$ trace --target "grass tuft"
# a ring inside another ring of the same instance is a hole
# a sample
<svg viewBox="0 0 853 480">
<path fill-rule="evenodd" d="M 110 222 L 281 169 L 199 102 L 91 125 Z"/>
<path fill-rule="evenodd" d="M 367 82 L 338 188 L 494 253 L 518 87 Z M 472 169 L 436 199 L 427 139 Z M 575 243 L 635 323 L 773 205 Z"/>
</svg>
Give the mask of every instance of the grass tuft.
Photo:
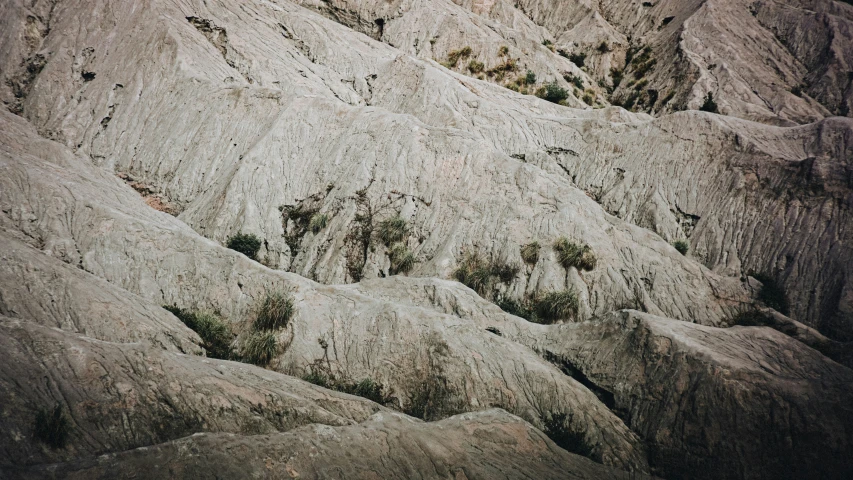
<svg viewBox="0 0 853 480">
<path fill-rule="evenodd" d="M 390 270 L 392 275 L 399 273 L 409 273 L 415 265 L 416 260 L 414 255 L 404 243 L 396 243 L 391 248 L 389 252 L 389 256 L 391 264 Z"/>
<path fill-rule="evenodd" d="M 683 240 L 676 240 L 673 244 L 673 246 L 677 251 L 683 255 L 687 254 L 689 250 L 689 244 L 687 241 Z"/>
<path fill-rule="evenodd" d="M 264 331 L 275 330 L 287 327 L 295 312 L 295 307 L 293 299 L 289 295 L 279 292 L 267 293 L 258 311 L 254 324 L 254 328 L 259 331 Z"/>
<path fill-rule="evenodd" d="M 565 237 L 561 237 L 554 243 L 553 247 L 558 255 L 558 261 L 566 270 L 573 266 L 579 270 L 592 270 L 596 267 L 597 261 L 595 254 L 589 246 L 576 244 L 570 241 Z"/>
<path fill-rule="evenodd" d="M 244 343 L 242 355 L 243 361 L 260 366 L 267 366 L 274 357 L 278 348 L 277 341 L 275 333 L 270 331 L 262 332 L 257 331 L 250 334 Z"/>
<path fill-rule="evenodd" d="M 405 239 L 409 232 L 407 221 L 398 215 L 380 222 L 377 231 L 379 237 L 387 246 L 397 242 L 400 242 Z"/>
<path fill-rule="evenodd" d="M 328 214 L 322 214 L 318 213 L 313 215 L 310 219 L 308 228 L 312 233 L 316 234 L 327 226 L 329 218 Z"/>
<path fill-rule="evenodd" d="M 538 319 L 541 319 L 541 323 L 553 323 L 560 320 L 574 320 L 577 316 L 579 305 L 579 300 L 576 293 L 571 290 L 563 290 L 546 293 L 534 301 L 534 310 Z"/>
</svg>

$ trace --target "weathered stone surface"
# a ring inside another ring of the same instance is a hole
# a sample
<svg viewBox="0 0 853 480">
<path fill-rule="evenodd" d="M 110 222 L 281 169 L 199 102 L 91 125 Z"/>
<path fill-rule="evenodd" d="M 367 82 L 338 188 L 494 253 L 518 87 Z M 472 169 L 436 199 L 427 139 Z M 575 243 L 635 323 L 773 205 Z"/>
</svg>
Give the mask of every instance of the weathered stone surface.
<svg viewBox="0 0 853 480">
<path fill-rule="evenodd" d="M 647 477 L 611 469 L 560 449 L 539 431 L 513 416 L 499 410 L 486 411 L 460 415 L 435 423 L 425 423 L 396 414 L 383 412 L 358 425 L 339 427 L 316 425 L 299 428 L 286 433 L 250 436 L 227 434 L 200 434 L 167 443 L 83 461 L 25 469 L 9 469 L 10 473 L 21 478 L 57 478 L 78 479 L 111 478 L 134 471 L 134 478 L 293 478 L 339 478 L 356 479 L 401 478 L 431 479 L 437 478 L 502 479 L 538 478 L 546 479 L 629 479 Z"/>
</svg>

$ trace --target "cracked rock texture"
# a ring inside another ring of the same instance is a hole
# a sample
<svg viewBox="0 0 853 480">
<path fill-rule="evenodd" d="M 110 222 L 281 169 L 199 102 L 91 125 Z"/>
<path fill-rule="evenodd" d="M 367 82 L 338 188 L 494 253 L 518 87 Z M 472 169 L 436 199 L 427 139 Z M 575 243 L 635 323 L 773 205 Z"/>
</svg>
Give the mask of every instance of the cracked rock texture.
<svg viewBox="0 0 853 480">
<path fill-rule="evenodd" d="M 549 0 L 251 1 L 11 0 L 0 5 L 0 269 L 0 429 L 0 477 L 109 478 L 132 472 L 138 477 L 469 478 L 851 478 L 853 443 L 853 234 L 853 119 L 841 116 L 850 105 L 850 6 L 830 1 L 556 2 Z M 162 307 L 167 305 L 221 316 L 233 359 L 245 350 L 260 303 L 273 291 L 291 296 L 296 314 L 275 333 L 276 349 L 265 367 L 206 357 L 202 338 Z M 493 291 L 521 302 L 555 290 L 572 289 L 579 299 L 574 321 L 542 326 L 514 316 L 449 277 L 470 253 L 509 267 Z M 66 446 L 52 449 L 34 436 L 37 412 L 60 405 L 70 427 Z M 299 380 L 316 372 L 344 381 L 371 380 L 384 388 L 381 404 Z M 569 89 L 565 106 L 504 87 L 527 70 Z M 563 268 L 552 245 L 560 236 L 590 247 L 598 262 L 592 269 Z M 235 232 L 254 233 L 262 240 L 257 262 L 222 246 Z M 763 305 L 762 283 L 783 291 L 790 307 L 780 314 Z M 415 257 L 408 275 L 394 275 L 390 253 L 402 245 Z M 402 237 L 385 243 L 381 222 L 398 217 L 408 226 Z M 739 314 L 759 308 L 764 326 L 733 326 Z M 711 90 L 724 115 L 694 111 Z M 633 112 L 614 106 L 633 92 L 644 92 Z M 539 258 L 526 264 L 520 247 L 538 240 Z M 608 94 L 615 72 L 627 64 L 622 81 Z M 596 109 L 585 108 L 584 95 L 595 96 Z M 686 256 L 671 245 L 686 240 Z"/>
</svg>

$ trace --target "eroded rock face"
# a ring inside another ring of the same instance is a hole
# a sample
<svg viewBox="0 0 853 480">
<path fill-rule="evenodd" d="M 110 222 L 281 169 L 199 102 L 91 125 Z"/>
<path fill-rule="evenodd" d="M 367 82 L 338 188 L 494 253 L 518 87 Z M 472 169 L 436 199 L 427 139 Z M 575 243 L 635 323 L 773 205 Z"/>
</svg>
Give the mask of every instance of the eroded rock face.
<svg viewBox="0 0 853 480">
<path fill-rule="evenodd" d="M 406 478 L 472 478 L 506 479 L 527 478 L 559 479 L 648 478 L 611 469 L 560 449 L 539 431 L 511 415 L 499 410 L 460 415 L 436 423 L 423 423 L 397 414 L 379 413 L 359 425 L 339 427 L 317 425 L 296 429 L 287 433 L 260 435 L 201 434 L 167 443 L 84 461 L 8 471 L 21 478 L 103 478 L 129 471 L 137 472 L 137 478 L 192 478 L 214 476 L 233 478 Z"/>
</svg>

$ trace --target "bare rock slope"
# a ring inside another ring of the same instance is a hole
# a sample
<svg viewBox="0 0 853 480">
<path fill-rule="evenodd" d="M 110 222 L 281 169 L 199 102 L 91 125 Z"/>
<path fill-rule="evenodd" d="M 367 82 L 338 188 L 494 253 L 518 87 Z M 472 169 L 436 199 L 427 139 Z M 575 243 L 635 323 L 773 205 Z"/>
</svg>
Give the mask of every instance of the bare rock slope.
<svg viewBox="0 0 853 480">
<path fill-rule="evenodd" d="M 149 477 L 206 475 L 377 478 L 618 478 L 625 475 L 710 478 L 850 477 L 853 423 L 849 338 L 853 338 L 853 259 L 851 171 L 853 119 L 828 117 L 817 102 L 782 99 L 756 109 L 752 98 L 719 95 L 724 114 L 685 111 L 656 118 L 614 107 L 584 111 L 511 91 L 497 78 L 535 69 L 540 79 L 570 87 L 566 72 L 590 84 L 638 43 L 624 35 L 626 25 L 656 41 L 645 59 L 667 47 L 663 36 L 681 32 L 683 45 L 711 32 L 704 19 L 736 17 L 738 2 L 650 3 L 649 10 L 683 9 L 661 28 L 621 3 L 526 2 L 96 1 L 5 2 L 0 8 L 0 96 L 8 108 L 0 112 L 0 345 L 8 358 L 0 370 L 1 471 L 13 477 L 106 478 L 131 469 Z M 275 347 L 263 367 L 213 358 L 209 344 L 162 305 L 220 317 L 228 356 L 241 359 L 257 333 L 253 324 L 265 297 L 281 293 L 293 301 L 292 317 L 269 335 Z M 578 305 L 555 326 L 533 323 L 503 311 L 551 292 L 573 291 Z M 809 5 L 785 17 L 777 4 L 756 2 L 747 23 L 807 25 L 802 12 L 823 8 L 843 30 L 846 6 Z M 767 296 L 751 274 L 787 298 L 786 316 L 770 312 L 773 327 L 728 327 Z M 57 404 L 70 433 L 63 448 L 37 441 L 38 413 Z M 447 279 L 474 254 L 494 266 L 477 291 Z M 372 401 L 309 384 L 296 376 L 341 389 L 329 380 L 368 381 L 382 390 Z M 240 230 L 262 238 L 258 263 L 221 245 Z M 561 236 L 589 248 L 594 261 L 569 265 L 552 246 Z M 610 50 L 591 53 L 585 73 L 565 53 L 598 48 L 604 34 Z M 697 60 L 661 63 L 647 84 L 665 80 L 660 68 L 691 72 Z M 837 81 L 807 87 L 808 95 L 845 98 Z M 821 62 L 830 78 L 843 68 L 843 36 L 837 34 L 836 61 Z M 765 94 L 766 71 L 738 79 Z M 677 98 L 693 103 L 706 83 L 698 81 Z M 710 55 L 734 55 L 715 39 L 704 43 Z M 493 71 L 477 80 L 471 61 Z M 404 270 L 395 259 L 402 250 L 412 257 Z M 447 58 L 469 45 L 456 65 Z M 523 246 L 540 243 L 534 259 Z M 582 107 L 573 91 L 566 105 Z M 671 244 L 687 241 L 686 256 Z"/>
</svg>

